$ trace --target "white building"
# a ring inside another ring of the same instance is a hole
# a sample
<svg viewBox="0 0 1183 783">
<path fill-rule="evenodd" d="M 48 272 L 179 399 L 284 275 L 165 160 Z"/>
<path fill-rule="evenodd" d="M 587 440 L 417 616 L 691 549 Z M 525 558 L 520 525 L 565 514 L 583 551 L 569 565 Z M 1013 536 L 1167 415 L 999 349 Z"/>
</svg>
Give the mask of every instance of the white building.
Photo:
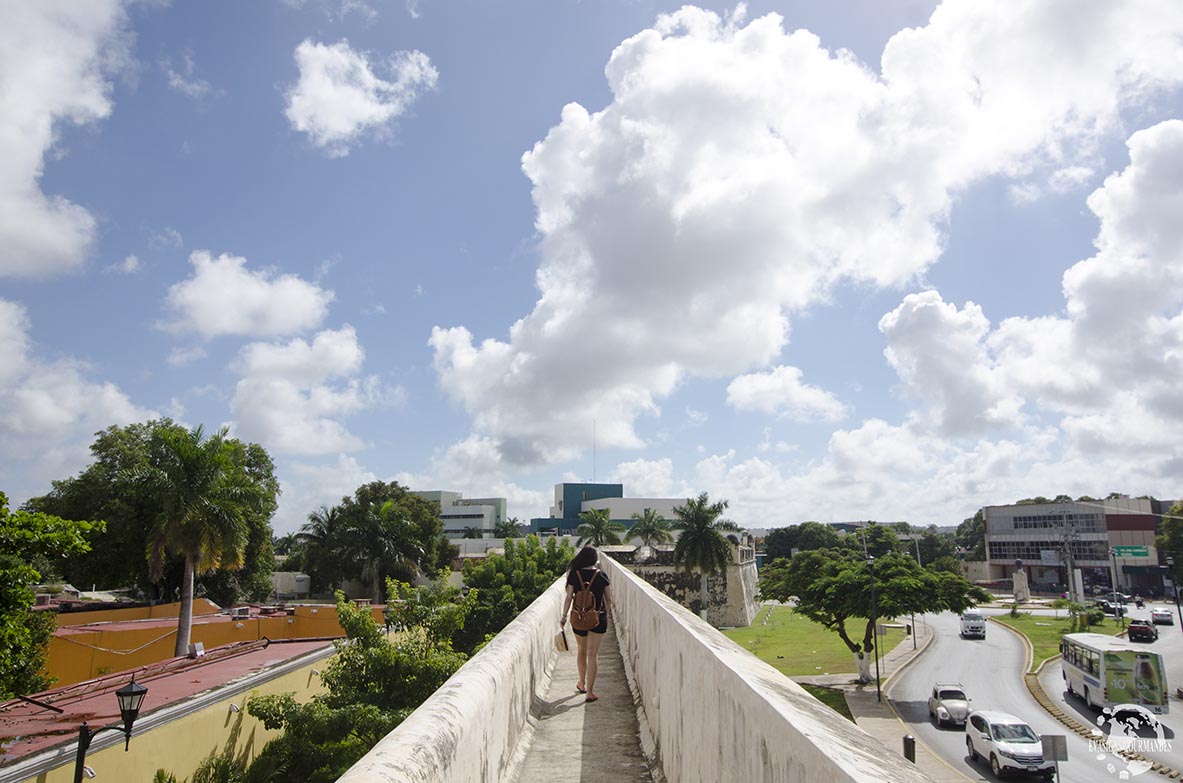
<svg viewBox="0 0 1183 783">
<path fill-rule="evenodd" d="M 446 537 L 454 539 L 462 539 L 468 527 L 480 529 L 483 538 L 493 537 L 496 526 L 506 520 L 507 498 L 463 498 L 462 493 L 436 490 L 413 493 L 440 506 L 440 517 Z"/>
</svg>

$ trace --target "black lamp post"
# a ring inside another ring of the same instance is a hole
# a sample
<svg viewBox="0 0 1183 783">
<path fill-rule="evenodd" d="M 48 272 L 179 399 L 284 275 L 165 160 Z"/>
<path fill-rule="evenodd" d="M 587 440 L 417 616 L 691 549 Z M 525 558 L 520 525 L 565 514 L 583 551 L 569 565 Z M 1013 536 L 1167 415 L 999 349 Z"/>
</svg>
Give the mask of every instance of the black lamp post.
<svg viewBox="0 0 1183 783">
<path fill-rule="evenodd" d="M 1172 584 L 1177 611 L 1180 619 L 1180 626 L 1182 632 L 1183 630 L 1183 609 L 1180 609 L 1180 603 L 1178 586 L 1176 576 L 1174 570 L 1174 557 L 1167 557 L 1167 564 L 1171 574 Z"/>
<path fill-rule="evenodd" d="M 873 646 L 873 651 L 875 660 L 876 676 L 876 687 L 877 701 L 881 703 L 880 668 L 878 654 L 877 609 L 874 584 L 874 557 L 868 555 L 866 559 L 870 576 L 871 602 L 871 615 Z"/>
<path fill-rule="evenodd" d="M 129 748 L 130 738 L 133 724 L 137 718 L 144 698 L 149 689 L 136 683 L 133 676 L 131 682 L 115 692 L 119 704 L 123 726 L 107 726 L 92 730 L 85 721 L 80 725 L 74 779 L 75 783 L 81 783 L 84 775 L 86 754 L 94 737 L 105 730 L 121 730 L 125 735 L 125 753 Z"/>
</svg>

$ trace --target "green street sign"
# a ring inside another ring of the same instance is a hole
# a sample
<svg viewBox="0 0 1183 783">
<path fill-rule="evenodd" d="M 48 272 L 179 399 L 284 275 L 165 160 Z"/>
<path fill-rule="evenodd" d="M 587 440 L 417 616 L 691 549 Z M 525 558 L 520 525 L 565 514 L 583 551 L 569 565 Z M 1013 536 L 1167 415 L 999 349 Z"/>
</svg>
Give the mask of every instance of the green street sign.
<svg viewBox="0 0 1183 783">
<path fill-rule="evenodd" d="M 1131 546 L 1114 546 L 1115 554 L 1119 557 L 1149 557 L 1149 551 L 1148 546 L 1142 546 L 1135 545 Z"/>
</svg>

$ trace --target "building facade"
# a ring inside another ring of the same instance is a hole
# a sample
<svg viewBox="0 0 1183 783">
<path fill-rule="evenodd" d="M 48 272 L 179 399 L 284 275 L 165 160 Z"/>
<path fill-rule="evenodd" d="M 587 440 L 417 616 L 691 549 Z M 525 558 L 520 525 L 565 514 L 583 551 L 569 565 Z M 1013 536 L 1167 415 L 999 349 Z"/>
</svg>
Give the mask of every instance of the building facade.
<svg viewBox="0 0 1183 783">
<path fill-rule="evenodd" d="M 413 493 L 440 506 L 440 517 L 446 537 L 453 539 L 461 539 L 470 527 L 480 530 L 483 538 L 493 537 L 496 526 L 506 520 L 507 498 L 465 498 L 458 492 L 436 490 Z"/>
<path fill-rule="evenodd" d="M 550 516 L 531 519 L 530 532 L 560 535 L 569 535 L 580 525 L 580 514 L 585 511 L 604 509 L 608 510 L 610 518 L 629 527 L 634 523 L 633 514 L 642 514 L 649 509 L 656 511 L 661 518 L 672 521 L 677 519 L 672 508 L 685 504 L 688 498 L 624 498 L 623 484 L 573 483 L 561 483 L 554 486 L 555 503 L 550 508 Z"/>
<path fill-rule="evenodd" d="M 1117 588 L 1130 593 L 1161 589 L 1162 583 L 1155 534 L 1165 503 L 1149 498 L 1122 497 L 1103 500 L 984 507 L 985 539 L 990 580 L 1009 579 L 1019 568 L 1026 572 L 1032 591 L 1059 592 L 1066 589 L 1069 568 L 1080 569 L 1086 586 L 1112 586 L 1112 573 L 1116 571 Z"/>
</svg>

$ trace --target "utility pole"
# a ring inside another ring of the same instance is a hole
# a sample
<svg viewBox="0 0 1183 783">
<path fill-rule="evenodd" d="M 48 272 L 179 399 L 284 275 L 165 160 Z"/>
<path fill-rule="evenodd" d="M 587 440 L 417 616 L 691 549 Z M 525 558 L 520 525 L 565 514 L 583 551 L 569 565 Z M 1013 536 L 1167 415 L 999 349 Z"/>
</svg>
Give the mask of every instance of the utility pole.
<svg viewBox="0 0 1183 783">
<path fill-rule="evenodd" d="M 1064 559 L 1067 566 L 1067 582 L 1068 586 L 1067 593 L 1070 602 L 1083 604 L 1084 596 L 1075 596 L 1075 573 L 1073 554 L 1071 545 L 1075 538 L 1075 528 L 1070 525 L 1066 504 L 1061 503 Z"/>
</svg>

